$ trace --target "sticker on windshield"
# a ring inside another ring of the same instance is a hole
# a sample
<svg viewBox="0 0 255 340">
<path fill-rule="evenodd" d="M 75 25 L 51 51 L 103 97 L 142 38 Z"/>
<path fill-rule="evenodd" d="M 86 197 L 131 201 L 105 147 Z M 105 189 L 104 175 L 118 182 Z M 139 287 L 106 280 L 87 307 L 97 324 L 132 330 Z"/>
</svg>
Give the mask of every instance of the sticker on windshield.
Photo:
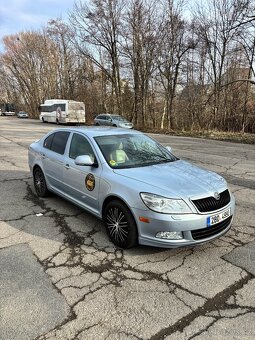
<svg viewBox="0 0 255 340">
<path fill-rule="evenodd" d="M 110 160 L 109 162 L 111 166 L 115 166 L 118 165 L 115 160 Z"/>
<path fill-rule="evenodd" d="M 95 186 L 95 178 L 93 174 L 89 173 L 86 177 L 85 179 L 85 183 L 87 190 L 92 191 L 94 190 Z"/>
</svg>

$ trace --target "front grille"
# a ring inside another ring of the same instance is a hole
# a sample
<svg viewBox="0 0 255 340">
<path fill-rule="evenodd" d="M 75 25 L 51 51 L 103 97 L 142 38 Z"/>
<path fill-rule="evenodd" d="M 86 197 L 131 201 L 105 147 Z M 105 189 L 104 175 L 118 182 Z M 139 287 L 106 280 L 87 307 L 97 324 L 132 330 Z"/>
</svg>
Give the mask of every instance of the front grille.
<svg viewBox="0 0 255 340">
<path fill-rule="evenodd" d="M 227 205 L 230 201 L 230 195 L 228 190 L 226 190 L 221 193 L 220 194 L 220 198 L 221 199 L 217 200 L 213 197 L 208 197 L 201 199 L 196 200 L 192 200 L 192 201 L 196 207 L 200 212 L 209 212 L 217 210 L 222 208 Z"/>
<path fill-rule="evenodd" d="M 225 220 L 214 225 L 206 228 L 194 230 L 191 231 L 192 236 L 194 240 L 199 240 L 209 238 L 214 236 L 220 233 L 226 229 L 230 224 L 231 223 L 232 215 Z"/>
</svg>

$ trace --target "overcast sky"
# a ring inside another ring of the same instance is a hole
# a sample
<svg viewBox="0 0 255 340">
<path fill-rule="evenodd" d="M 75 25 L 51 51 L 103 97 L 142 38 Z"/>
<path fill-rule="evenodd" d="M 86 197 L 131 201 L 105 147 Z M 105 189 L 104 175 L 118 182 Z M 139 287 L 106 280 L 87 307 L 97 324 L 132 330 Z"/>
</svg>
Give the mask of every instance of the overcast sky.
<svg viewBox="0 0 255 340">
<path fill-rule="evenodd" d="M 2 39 L 4 35 L 14 34 L 26 30 L 35 30 L 40 28 L 46 25 L 48 20 L 57 18 L 61 17 L 63 19 L 67 18 L 68 14 L 68 11 L 72 9 L 75 0 L 0 0 L 0 39 L 2 44 Z"/>
</svg>

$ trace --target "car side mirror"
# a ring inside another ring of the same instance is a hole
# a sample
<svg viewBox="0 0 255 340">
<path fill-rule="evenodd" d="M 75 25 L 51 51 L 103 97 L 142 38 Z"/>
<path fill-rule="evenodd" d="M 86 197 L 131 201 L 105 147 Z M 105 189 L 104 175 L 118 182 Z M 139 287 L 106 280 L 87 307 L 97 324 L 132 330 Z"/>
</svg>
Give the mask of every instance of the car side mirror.
<svg viewBox="0 0 255 340">
<path fill-rule="evenodd" d="M 172 148 L 169 146 L 164 147 L 171 153 L 172 153 Z"/>
<path fill-rule="evenodd" d="M 93 166 L 94 164 L 94 162 L 92 161 L 90 156 L 88 155 L 79 155 L 81 156 L 77 156 L 74 161 L 76 165 L 81 166 Z"/>
</svg>

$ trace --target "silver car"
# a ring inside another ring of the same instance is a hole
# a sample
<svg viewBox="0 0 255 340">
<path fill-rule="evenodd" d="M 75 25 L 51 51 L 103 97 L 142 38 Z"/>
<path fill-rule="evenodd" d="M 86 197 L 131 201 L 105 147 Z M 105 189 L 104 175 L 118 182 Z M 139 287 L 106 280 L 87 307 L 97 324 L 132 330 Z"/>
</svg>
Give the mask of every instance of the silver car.
<svg viewBox="0 0 255 340">
<path fill-rule="evenodd" d="M 110 126 L 124 128 L 132 129 L 133 127 L 133 123 L 129 122 L 128 120 L 121 116 L 116 114 L 99 114 L 94 120 L 94 124 L 98 126 L 100 125 L 105 126 Z"/>
<path fill-rule="evenodd" d="M 20 118 L 28 118 L 28 113 L 23 111 L 19 111 L 17 114 L 17 117 Z"/>
<path fill-rule="evenodd" d="M 56 129 L 29 146 L 29 166 L 33 176 L 35 189 L 38 196 L 45 197 L 51 191 L 69 200 L 103 220 L 108 234 L 113 243 L 118 247 L 127 248 L 140 244 L 168 248 L 199 244 L 212 240 L 225 234 L 230 229 L 235 207 L 235 200 L 228 188 L 225 180 L 217 174 L 198 167 L 176 157 L 165 147 L 141 132 L 115 128 L 84 127 L 80 128 Z"/>
</svg>

